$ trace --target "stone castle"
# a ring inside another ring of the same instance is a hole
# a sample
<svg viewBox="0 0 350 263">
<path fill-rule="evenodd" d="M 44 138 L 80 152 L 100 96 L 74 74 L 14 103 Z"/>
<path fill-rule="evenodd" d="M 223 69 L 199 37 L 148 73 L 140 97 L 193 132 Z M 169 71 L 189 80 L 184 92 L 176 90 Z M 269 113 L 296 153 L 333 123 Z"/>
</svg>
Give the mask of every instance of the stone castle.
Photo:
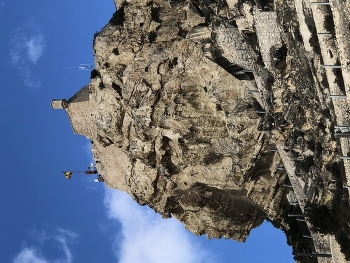
<svg viewBox="0 0 350 263">
<path fill-rule="evenodd" d="M 90 139 L 95 138 L 97 133 L 94 125 L 90 125 L 93 123 L 94 109 L 94 104 L 89 98 L 90 90 L 89 86 L 85 86 L 80 89 L 77 93 L 67 100 L 63 99 L 55 99 L 51 101 L 51 105 L 53 109 L 64 109 L 67 113 L 72 129 L 75 134 L 79 134 L 85 136 Z"/>
</svg>

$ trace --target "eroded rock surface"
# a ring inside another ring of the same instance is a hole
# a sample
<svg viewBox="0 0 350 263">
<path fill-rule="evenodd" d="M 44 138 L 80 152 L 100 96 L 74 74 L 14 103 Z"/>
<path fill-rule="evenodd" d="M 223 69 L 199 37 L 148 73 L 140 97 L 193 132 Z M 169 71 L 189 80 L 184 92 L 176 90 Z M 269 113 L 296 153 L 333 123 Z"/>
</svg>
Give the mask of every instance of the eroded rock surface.
<svg viewBox="0 0 350 263">
<path fill-rule="evenodd" d="M 97 72 L 90 84 L 91 93 L 90 99 L 96 101 L 95 124 L 98 131 L 98 139 L 94 139 L 93 151 L 99 170 L 110 187 L 126 191 L 140 204 L 147 204 L 165 217 L 173 216 L 184 222 L 187 228 L 198 235 L 206 233 L 208 237 L 222 237 L 245 240 L 251 228 L 259 226 L 266 217 L 275 218 L 280 212 L 283 188 L 282 183 L 286 175 L 275 170 L 279 163 L 279 157 L 269 150 L 269 138 L 262 131 L 265 122 L 261 117 L 264 108 L 249 91 L 257 88 L 252 76 L 244 65 L 234 64 L 230 57 L 226 58 L 217 43 L 229 44 L 224 29 L 231 30 L 232 37 L 244 42 L 242 34 L 230 25 L 210 25 L 205 23 L 207 18 L 194 3 L 184 2 L 173 8 L 163 1 L 134 1 L 120 4 L 119 11 L 96 37 L 94 44 Z M 258 54 L 253 50 L 245 52 L 254 58 Z M 260 67 L 263 74 L 267 74 L 264 68 Z"/>
</svg>

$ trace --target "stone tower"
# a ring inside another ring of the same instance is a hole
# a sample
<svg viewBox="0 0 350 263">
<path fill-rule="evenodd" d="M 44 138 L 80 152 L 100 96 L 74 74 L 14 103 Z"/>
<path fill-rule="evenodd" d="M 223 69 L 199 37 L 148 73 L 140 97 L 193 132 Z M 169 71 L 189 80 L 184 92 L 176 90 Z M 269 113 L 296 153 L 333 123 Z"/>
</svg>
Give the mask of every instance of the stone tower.
<svg viewBox="0 0 350 263">
<path fill-rule="evenodd" d="M 67 101 L 68 100 L 62 99 L 53 99 L 51 102 L 51 107 L 56 110 L 57 109 L 63 109 L 67 112 L 70 123 L 74 133 L 79 134 L 85 136 L 90 139 L 96 137 L 97 132 L 94 124 L 94 104 L 89 98 L 90 93 L 89 86 L 85 86 L 81 89 Z"/>
</svg>

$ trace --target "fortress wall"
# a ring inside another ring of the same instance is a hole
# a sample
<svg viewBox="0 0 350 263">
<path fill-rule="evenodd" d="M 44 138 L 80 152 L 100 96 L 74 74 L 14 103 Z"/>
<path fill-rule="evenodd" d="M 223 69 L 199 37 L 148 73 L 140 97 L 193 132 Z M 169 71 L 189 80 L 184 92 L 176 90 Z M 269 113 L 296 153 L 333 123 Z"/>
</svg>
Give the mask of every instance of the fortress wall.
<svg viewBox="0 0 350 263">
<path fill-rule="evenodd" d="M 97 135 L 96 127 L 94 124 L 94 114 L 96 107 L 94 102 L 89 99 L 89 86 L 85 86 L 80 90 L 72 97 L 68 101 L 69 105 L 66 109 L 70 123 L 75 134 L 79 134 L 85 136 L 89 138 L 95 138 Z"/>
<path fill-rule="evenodd" d="M 68 108 L 66 109 L 73 131 L 75 134 L 79 134 L 85 136 L 89 138 L 95 138 L 97 135 L 96 126 L 92 123 L 94 123 L 94 113 L 93 113 L 95 109 L 90 101 L 86 101 L 84 102 L 78 102 L 70 104 Z"/>
</svg>

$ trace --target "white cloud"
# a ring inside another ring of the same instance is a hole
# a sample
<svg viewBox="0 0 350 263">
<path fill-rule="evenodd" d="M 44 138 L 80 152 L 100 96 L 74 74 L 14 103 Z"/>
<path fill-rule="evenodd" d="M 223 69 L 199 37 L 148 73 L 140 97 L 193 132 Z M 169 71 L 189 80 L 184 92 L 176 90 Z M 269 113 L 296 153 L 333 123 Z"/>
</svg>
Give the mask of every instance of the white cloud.
<svg viewBox="0 0 350 263">
<path fill-rule="evenodd" d="M 45 46 L 44 37 L 39 28 L 34 22 L 29 22 L 25 25 L 20 27 L 13 32 L 13 36 L 10 42 L 10 52 L 9 50 L 10 61 L 13 67 L 17 68 L 19 74 L 23 81 L 26 86 L 36 88 L 40 88 L 40 81 L 38 77 L 33 73 L 33 69 L 44 52 Z"/>
<path fill-rule="evenodd" d="M 24 62 L 28 63 L 29 62 L 35 64 L 42 55 L 45 47 L 44 38 L 42 34 L 38 32 L 40 30 L 36 27 L 30 26 L 28 27 L 22 27 L 16 30 L 10 44 L 10 54 L 12 65 L 17 66 L 23 64 Z"/>
<path fill-rule="evenodd" d="M 25 248 L 14 258 L 13 263 L 46 263 L 49 262 L 42 258 L 42 256 L 38 255 L 38 252 L 33 248 Z"/>
<path fill-rule="evenodd" d="M 45 257 L 41 255 L 39 248 L 32 246 L 27 246 L 23 247 L 21 251 L 13 258 L 13 263 L 45 263 L 49 262 L 62 263 L 73 263 L 73 258 L 72 253 L 69 247 L 70 243 L 72 243 L 78 236 L 76 233 L 70 230 L 61 228 L 57 228 L 53 235 L 49 235 L 44 231 L 39 232 L 37 231 L 31 231 L 31 236 L 32 236 L 39 241 L 41 246 L 45 244 L 46 241 L 51 240 L 56 241 L 55 246 L 60 249 L 63 253 L 62 257 L 53 261 L 51 260 L 45 259 Z"/>
<path fill-rule="evenodd" d="M 32 36 L 25 42 L 25 46 L 27 50 L 27 54 L 30 61 L 31 61 L 35 64 L 39 58 L 40 58 L 43 53 L 45 45 L 43 43 L 43 36 L 41 35 L 34 35 L 36 36 Z"/>
<path fill-rule="evenodd" d="M 150 263 L 179 263 L 207 263 L 214 262 L 213 255 L 211 255 L 194 242 L 194 236 L 185 229 L 183 225 L 174 219 L 163 219 L 151 209 L 147 207 L 141 207 L 126 194 L 115 190 L 106 189 L 105 202 L 109 218 L 118 220 L 121 225 L 121 234 L 116 234 L 113 251 L 119 263 L 133 263 L 137 262 Z"/>
</svg>

